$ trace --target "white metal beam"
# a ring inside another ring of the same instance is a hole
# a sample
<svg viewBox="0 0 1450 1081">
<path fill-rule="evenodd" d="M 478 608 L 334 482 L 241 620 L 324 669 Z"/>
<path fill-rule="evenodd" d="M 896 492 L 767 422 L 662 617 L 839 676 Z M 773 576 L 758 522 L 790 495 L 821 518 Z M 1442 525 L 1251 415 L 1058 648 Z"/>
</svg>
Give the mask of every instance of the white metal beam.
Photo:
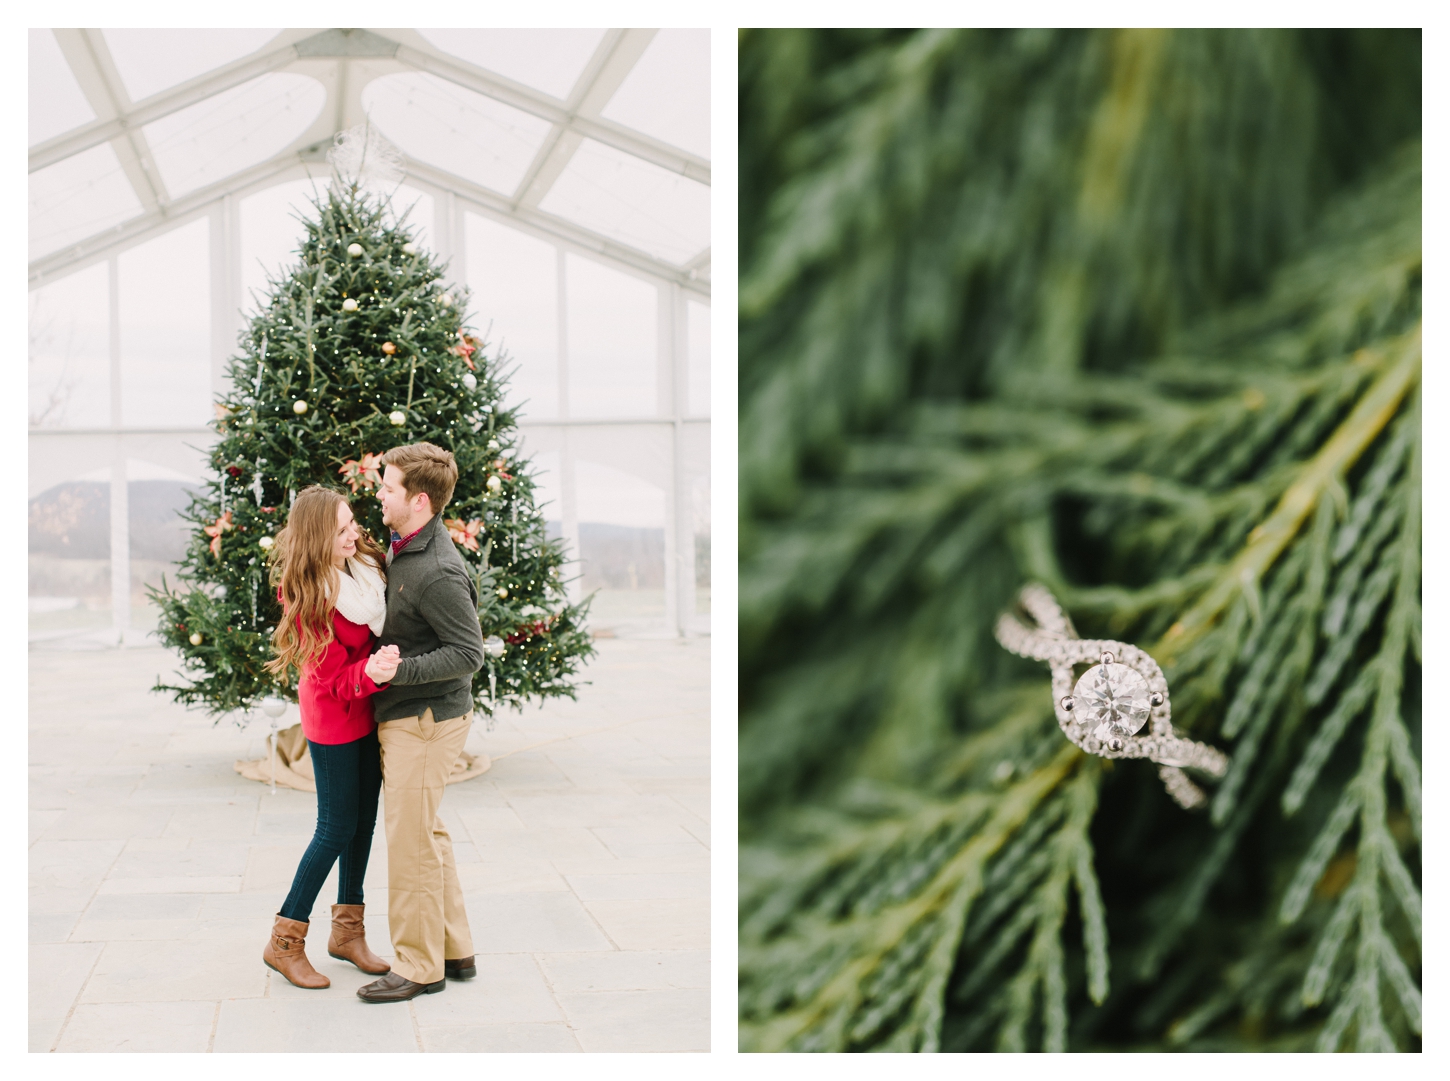
<svg viewBox="0 0 1450 1081">
<path fill-rule="evenodd" d="M 320 32 L 291 29 L 257 53 L 136 103 L 99 112 L 96 120 L 35 146 L 28 155 L 30 173 L 118 137 L 217 94 L 265 74 L 307 64 L 316 58 L 348 56 L 382 58 L 391 50 L 392 58 L 416 70 L 425 71 L 549 121 L 577 135 L 596 140 L 708 185 L 710 183 L 710 161 L 596 115 L 576 115 L 566 102 L 441 52 L 419 40 L 402 44 L 383 32 L 325 30 Z M 80 30 L 56 30 L 56 37 L 66 52 L 65 34 L 74 41 Z M 629 29 L 621 37 L 627 43 L 633 35 L 653 32 Z"/>
<path fill-rule="evenodd" d="M 633 68 L 655 34 L 656 30 L 609 29 L 580 75 L 565 104 L 571 120 L 581 117 L 596 117 Z M 566 122 L 554 124 L 514 193 L 514 202 L 520 206 L 537 207 L 582 143 L 585 136 Z"/>
<path fill-rule="evenodd" d="M 142 127 L 259 76 L 287 67 L 298 59 L 297 49 L 290 42 L 280 47 L 271 44 L 264 50 L 153 95 L 113 115 L 103 116 L 98 113 L 98 119 L 36 145 L 29 152 L 28 172 L 33 172 Z M 278 37 L 308 36 L 312 31 L 288 31 Z M 57 41 L 63 41 L 62 35 L 75 35 L 82 32 L 73 30 L 56 30 Z"/>
<path fill-rule="evenodd" d="M 79 86 L 99 119 L 111 120 L 125 115 L 130 107 L 129 98 L 100 29 L 57 29 L 52 32 Z M 143 208 L 148 212 L 166 206 L 170 201 L 142 130 L 132 129 L 120 133 L 110 140 L 125 175 Z"/>
<path fill-rule="evenodd" d="M 288 172 L 306 173 L 306 164 L 317 163 L 326 172 L 326 154 L 335 132 L 362 120 L 361 87 L 373 77 L 399 68 L 396 59 L 384 55 L 390 50 L 407 48 L 369 31 L 329 31 L 272 50 L 179 88 L 177 96 L 157 95 L 143 103 L 149 120 L 197 100 L 194 95 L 220 92 L 223 73 L 235 83 L 258 75 L 257 64 L 281 68 L 278 55 L 289 52 L 296 60 L 294 69 L 321 80 L 330 97 L 315 123 L 289 147 L 272 158 L 177 199 L 168 199 L 153 166 L 141 171 L 137 156 L 136 180 L 155 178 L 144 214 L 35 260 L 29 265 L 30 288 L 83 267 L 207 213 L 213 205 L 230 196 L 235 200 L 280 180 Z M 531 206 L 517 206 L 512 199 L 411 158 L 406 164 L 410 176 L 442 192 L 455 192 L 475 207 L 531 233 L 675 284 L 708 299 L 709 285 L 694 265 L 682 269 Z M 611 40 L 614 48 L 598 51 L 568 102 L 557 103 L 584 111 L 602 108 L 648 43 L 650 31 L 622 31 Z M 109 90 L 101 75 L 92 45 L 79 31 L 61 31 L 57 37 L 70 52 L 91 55 L 88 78 L 98 98 L 94 106 L 108 124 L 118 112 L 135 121 L 139 109 L 125 115 L 125 94 L 115 74 Z M 562 124 L 593 122 L 566 109 L 558 114 Z M 139 130 L 116 137 L 116 143 L 145 142 Z M 547 97 L 521 88 L 538 100 Z"/>
<path fill-rule="evenodd" d="M 535 235 L 603 256 L 609 260 L 641 271 L 655 278 L 676 283 L 698 295 L 709 297 L 709 283 L 690 276 L 679 267 L 602 236 L 562 218 L 534 209 L 516 206 L 507 198 L 438 168 L 405 156 L 404 166 L 407 173 L 435 189 L 454 192 L 465 201 L 489 212 L 493 216 L 511 220 Z"/>
<path fill-rule="evenodd" d="M 531 114 L 705 184 L 710 184 L 710 162 L 705 159 L 601 117 L 572 115 L 565 102 L 436 50 L 413 45 L 400 44 L 394 58 L 412 67 L 513 106 Z"/>
<path fill-rule="evenodd" d="M 291 151 L 260 163 L 208 187 L 200 189 L 170 203 L 35 260 L 29 264 L 29 283 L 32 288 L 106 258 L 112 253 L 120 251 L 207 213 L 212 204 L 229 195 L 243 195 L 266 186 L 282 174 L 306 162 L 323 160 L 319 156 L 309 157 L 303 152 Z"/>
<path fill-rule="evenodd" d="M 109 521 L 110 529 L 109 548 L 113 625 L 118 645 L 124 647 L 126 632 L 130 624 L 130 575 L 128 481 L 125 448 L 118 434 L 114 440 L 111 464 Z M 112 428 L 119 431 L 123 424 L 119 270 L 117 256 L 111 255 L 108 267 L 108 340 L 110 388 L 110 420 Z"/>
</svg>

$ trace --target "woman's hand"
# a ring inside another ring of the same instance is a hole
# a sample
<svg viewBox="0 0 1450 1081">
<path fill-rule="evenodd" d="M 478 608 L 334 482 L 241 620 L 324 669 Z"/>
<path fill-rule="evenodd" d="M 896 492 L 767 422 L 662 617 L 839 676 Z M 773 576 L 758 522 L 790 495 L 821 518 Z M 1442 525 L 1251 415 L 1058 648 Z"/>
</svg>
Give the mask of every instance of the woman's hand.
<svg viewBox="0 0 1450 1081">
<path fill-rule="evenodd" d="M 383 684 L 391 681 L 401 660 L 399 649 L 396 645 L 389 645 L 381 648 L 371 656 L 365 668 L 365 672 L 375 684 Z"/>
</svg>

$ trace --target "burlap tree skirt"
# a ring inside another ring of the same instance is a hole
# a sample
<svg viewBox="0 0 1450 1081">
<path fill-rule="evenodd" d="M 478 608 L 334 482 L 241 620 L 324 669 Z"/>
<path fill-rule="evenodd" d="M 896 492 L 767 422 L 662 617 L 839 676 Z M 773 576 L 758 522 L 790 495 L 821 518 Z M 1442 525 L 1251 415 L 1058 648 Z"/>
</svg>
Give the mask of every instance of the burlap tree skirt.
<svg viewBox="0 0 1450 1081">
<path fill-rule="evenodd" d="M 316 787 L 308 744 L 299 724 L 295 724 L 276 733 L 277 744 L 275 761 L 276 781 L 278 785 L 315 793 Z M 452 784 L 467 780 L 482 774 L 490 768 L 491 761 L 488 756 L 462 753 L 456 761 L 447 783 Z M 269 754 L 261 759 L 234 762 L 236 771 L 244 777 L 268 784 L 272 782 L 271 734 L 267 737 Z"/>
</svg>

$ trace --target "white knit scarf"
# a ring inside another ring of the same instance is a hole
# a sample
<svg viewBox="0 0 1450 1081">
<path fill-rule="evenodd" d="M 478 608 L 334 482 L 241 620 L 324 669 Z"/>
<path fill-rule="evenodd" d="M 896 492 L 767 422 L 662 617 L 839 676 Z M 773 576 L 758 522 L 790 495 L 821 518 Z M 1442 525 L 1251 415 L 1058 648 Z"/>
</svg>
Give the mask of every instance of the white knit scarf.
<svg viewBox="0 0 1450 1081">
<path fill-rule="evenodd" d="M 336 607 L 345 618 L 354 623 L 367 625 L 375 636 L 380 634 L 383 628 L 386 611 L 386 599 L 385 584 L 380 572 L 368 561 L 353 557 L 346 560 L 351 575 L 339 571 L 337 575 Z"/>
</svg>

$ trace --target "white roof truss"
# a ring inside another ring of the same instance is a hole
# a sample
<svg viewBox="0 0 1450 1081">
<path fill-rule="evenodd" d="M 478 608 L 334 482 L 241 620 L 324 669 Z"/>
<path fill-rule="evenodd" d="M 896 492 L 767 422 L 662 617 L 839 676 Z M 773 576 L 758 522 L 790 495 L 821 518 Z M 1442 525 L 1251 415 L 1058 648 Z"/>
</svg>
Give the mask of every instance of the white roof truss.
<svg viewBox="0 0 1450 1081">
<path fill-rule="evenodd" d="M 436 167 L 405 157 L 407 173 L 431 187 L 450 190 L 496 216 L 513 219 L 532 233 L 552 237 L 708 297 L 709 248 L 680 267 L 536 208 L 586 137 L 709 186 L 710 161 L 599 115 L 652 40 L 654 29 L 608 30 L 564 101 L 440 51 L 414 30 L 287 30 L 254 54 L 136 102 L 130 101 L 100 29 L 55 29 L 53 33 L 97 119 L 32 147 L 29 153 L 30 173 L 109 142 L 144 211 L 136 217 L 30 262 L 30 288 L 79 269 L 202 214 L 225 197 L 246 195 L 292 175 L 320 175 L 336 133 L 364 122 L 361 90 L 372 78 L 404 71 L 426 72 L 539 117 L 552 126 L 516 189 L 505 196 Z M 169 195 L 147 145 L 144 126 L 260 76 L 284 70 L 318 79 L 327 92 L 326 104 L 310 127 L 277 155 L 176 200 Z"/>
</svg>

